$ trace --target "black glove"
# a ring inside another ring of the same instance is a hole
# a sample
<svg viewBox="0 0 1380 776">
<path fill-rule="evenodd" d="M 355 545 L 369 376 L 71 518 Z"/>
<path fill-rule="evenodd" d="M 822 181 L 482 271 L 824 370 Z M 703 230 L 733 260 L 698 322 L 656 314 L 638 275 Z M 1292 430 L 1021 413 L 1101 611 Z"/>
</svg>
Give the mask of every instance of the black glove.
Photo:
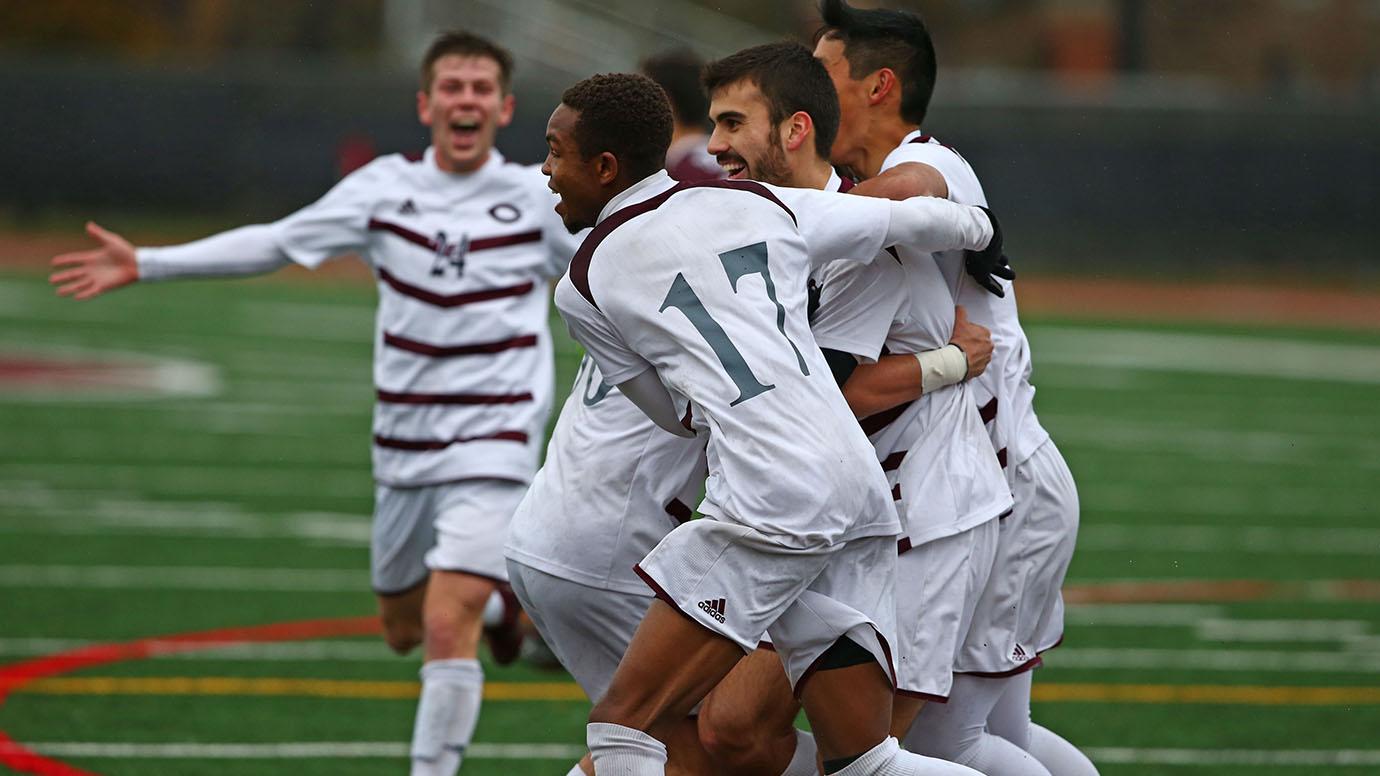
<svg viewBox="0 0 1380 776">
<path fill-rule="evenodd" d="M 989 217 L 993 230 L 993 236 L 986 249 L 979 251 L 965 251 L 965 268 L 968 274 L 988 291 L 999 297 L 1004 297 L 1004 289 L 993 277 L 1014 280 L 1015 274 L 1009 265 L 1008 258 L 1004 255 L 1002 234 L 998 221 L 993 213 L 987 207 L 982 207 L 983 212 Z"/>
</svg>

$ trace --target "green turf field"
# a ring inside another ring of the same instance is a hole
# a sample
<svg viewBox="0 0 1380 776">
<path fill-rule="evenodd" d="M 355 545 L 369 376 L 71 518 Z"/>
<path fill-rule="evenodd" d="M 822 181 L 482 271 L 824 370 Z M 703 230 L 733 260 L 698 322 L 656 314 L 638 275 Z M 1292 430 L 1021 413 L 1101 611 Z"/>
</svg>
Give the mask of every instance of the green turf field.
<svg viewBox="0 0 1380 776">
<path fill-rule="evenodd" d="M 419 658 L 394 658 L 376 637 L 327 628 L 206 651 L 86 653 L 131 658 L 47 670 L 30 682 L 15 665 L 93 645 L 241 626 L 368 616 L 369 427 L 372 289 L 343 283 L 216 282 L 140 287 L 82 305 L 54 298 L 35 274 L 0 274 L 0 731 L 11 740 L 89 772 L 108 774 L 351 774 L 404 772 Z M 1027 324 L 1034 348 L 1039 412 L 1068 459 L 1081 488 L 1084 527 L 1071 575 L 1068 637 L 1036 677 L 1035 719 L 1089 750 L 1107 776 L 1290 773 L 1380 773 L 1380 358 L 1380 334 L 1033 320 Z M 582 745 L 585 705 L 562 674 L 488 667 L 490 690 L 465 774 L 563 774 Z M 66 379 L 90 390 L 73 391 L 36 382 L 33 365 L 57 355 L 96 361 L 116 356 L 149 365 L 166 395 L 150 395 L 126 374 L 113 387 L 75 368 Z M 578 351 L 562 339 L 557 387 L 564 395 Z M 16 753 L 0 736 L 0 756 Z"/>
</svg>

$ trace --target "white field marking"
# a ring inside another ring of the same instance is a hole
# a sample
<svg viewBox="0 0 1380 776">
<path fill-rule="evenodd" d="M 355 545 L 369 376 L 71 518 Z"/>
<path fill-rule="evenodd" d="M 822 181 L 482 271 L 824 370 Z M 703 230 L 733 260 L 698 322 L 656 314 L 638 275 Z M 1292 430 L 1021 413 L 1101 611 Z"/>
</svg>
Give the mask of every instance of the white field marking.
<svg viewBox="0 0 1380 776">
<path fill-rule="evenodd" d="M 133 566 L 80 566 L 0 564 L 0 587 L 17 588 L 142 589 L 265 591 L 340 593 L 356 593 L 369 590 L 369 573 L 362 570 L 217 567 Z"/>
<path fill-rule="evenodd" d="M 73 403 L 126 402 L 210 397 L 222 393 L 223 387 L 218 369 L 213 365 L 187 359 L 160 357 L 110 350 L 38 350 L 30 348 L 6 352 L 32 355 L 36 357 L 59 356 L 96 361 L 103 359 L 117 360 L 107 375 L 109 382 L 55 389 L 51 385 L 7 387 L 2 394 L 4 402 L 46 403 Z"/>
<path fill-rule="evenodd" d="M 1227 552 L 1335 555 L 1380 555 L 1380 529 L 1328 527 L 1288 528 L 1265 526 L 1106 524 L 1099 522 L 1080 526 L 1078 538 L 1078 550 L 1085 551 L 1189 552 Z"/>
<path fill-rule="evenodd" d="M 392 652 L 380 638 L 366 640 L 326 640 L 293 642 L 235 643 L 188 651 L 185 642 L 170 642 L 167 651 L 160 651 L 160 641 L 151 642 L 151 659 L 189 661 L 308 662 L 327 660 L 346 662 L 396 662 L 407 659 Z M 0 655 L 17 657 L 47 655 L 107 642 L 94 640 L 44 637 L 0 638 Z M 420 660 L 420 653 L 414 653 L 413 658 Z"/>
<path fill-rule="evenodd" d="M 375 318 L 375 306 L 332 302 L 241 302 L 237 307 L 240 319 L 238 330 L 249 334 L 287 339 L 366 342 L 373 337 Z"/>
<path fill-rule="evenodd" d="M 1036 367 L 1042 364 L 1216 374 L 1317 381 L 1380 384 L 1380 348 L 1371 346 L 1261 337 L 1160 332 L 1144 330 L 1112 330 L 1054 326 L 1036 326 L 1031 328 Z"/>
<path fill-rule="evenodd" d="M 1270 651 L 1256 650 L 1201 649 L 1103 648 L 1084 648 L 1062 647 L 1048 654 L 1046 664 L 1051 668 L 1100 669 L 1194 670 L 1225 672 L 1318 673 L 1347 673 L 1380 674 L 1380 652 Z"/>
<path fill-rule="evenodd" d="M 298 539 L 321 545 L 368 546 L 371 539 L 371 518 L 354 514 L 319 512 L 296 512 L 282 518 L 234 513 L 217 514 L 188 509 L 147 512 L 135 507 L 128 512 L 116 511 L 122 508 L 97 501 L 94 507 L 86 509 L 75 507 L 48 508 L 39 513 L 6 516 L 0 524 L 0 534 L 71 536 L 113 536 L 134 534 L 145 536 L 282 540 Z"/>
<path fill-rule="evenodd" d="M 172 462 L 147 462 L 136 466 L 119 464 L 79 464 L 62 462 L 33 464 L 0 464 L 0 479 L 22 479 L 57 482 L 92 483 L 136 482 L 148 488 L 163 489 L 178 493 L 225 494 L 256 496 L 299 496 L 305 494 L 325 494 L 354 493 L 368 478 L 367 472 L 343 468 L 296 470 L 265 465 L 224 467 L 210 465 L 189 465 Z"/>
<path fill-rule="evenodd" d="M 1170 453 L 1190 455 L 1212 463 L 1220 462 L 1275 464 L 1334 469 L 1343 461 L 1347 467 L 1380 468 L 1380 447 L 1365 436 L 1341 433 L 1218 429 L 1158 421 L 1108 421 L 1086 416 L 1046 415 L 1045 421 L 1058 428 L 1061 443 L 1107 450 L 1146 453 Z"/>
<path fill-rule="evenodd" d="M 1225 642 L 1333 642 L 1344 641 L 1368 635 L 1371 623 L 1363 620 L 1329 620 L 1325 619 L 1283 620 L 1208 619 L 1197 624 L 1197 638 L 1202 641 Z"/>
<path fill-rule="evenodd" d="M 22 745 L 47 756 L 128 759 L 320 759 L 408 758 L 411 746 L 404 742 L 351 742 L 226 743 L 222 744 L 194 743 L 144 743 L 140 744 L 85 742 L 49 742 L 27 743 Z M 576 745 L 551 743 L 478 743 L 470 744 L 465 753 L 465 758 L 508 760 L 576 760 L 583 756 L 586 747 Z M 18 751 L 19 747 L 13 744 L 0 744 L 0 753 Z"/>
<path fill-rule="evenodd" d="M 1147 483 L 1138 485 L 1096 482 L 1080 483 L 1080 496 L 1085 512 L 1102 511 L 1118 511 L 1131 513 L 1221 515 L 1251 515 L 1294 518 L 1307 515 L 1310 521 L 1333 518 L 1360 518 L 1368 525 L 1372 524 L 1377 507 L 1373 499 L 1347 497 L 1363 495 L 1342 491 L 1331 485 L 1309 486 L 1306 481 L 1272 484 L 1258 487 L 1189 485 L 1166 482 L 1154 490 L 1153 500 L 1146 499 Z M 1325 498 L 1328 505 L 1326 513 L 1319 514 L 1318 503 Z"/>
<path fill-rule="evenodd" d="M 1073 625 L 1090 626 L 1193 627 L 1204 619 L 1221 617 L 1226 608 L 1217 605 L 1181 604 L 1148 604 L 1068 604 L 1065 611 L 1066 622 Z"/>
<path fill-rule="evenodd" d="M 1315 749 L 1281 750 L 1191 749 L 1103 747 L 1084 747 L 1083 752 L 1098 764 L 1151 764 L 1171 766 L 1241 766 L 1352 767 L 1380 765 L 1380 750 L 1327 750 Z"/>
</svg>

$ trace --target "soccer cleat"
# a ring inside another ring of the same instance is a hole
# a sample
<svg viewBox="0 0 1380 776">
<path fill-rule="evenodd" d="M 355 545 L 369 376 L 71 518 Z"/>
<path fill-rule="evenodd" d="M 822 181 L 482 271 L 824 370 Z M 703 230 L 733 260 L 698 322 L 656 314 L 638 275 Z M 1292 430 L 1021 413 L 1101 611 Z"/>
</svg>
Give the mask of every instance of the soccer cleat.
<svg viewBox="0 0 1380 776">
<path fill-rule="evenodd" d="M 516 661 L 520 654 L 524 634 L 519 622 L 521 607 L 510 585 L 505 583 L 498 586 L 497 591 L 502 598 L 504 606 L 503 616 L 498 624 L 485 627 L 482 632 L 495 662 L 500 665 L 508 665 Z"/>
</svg>

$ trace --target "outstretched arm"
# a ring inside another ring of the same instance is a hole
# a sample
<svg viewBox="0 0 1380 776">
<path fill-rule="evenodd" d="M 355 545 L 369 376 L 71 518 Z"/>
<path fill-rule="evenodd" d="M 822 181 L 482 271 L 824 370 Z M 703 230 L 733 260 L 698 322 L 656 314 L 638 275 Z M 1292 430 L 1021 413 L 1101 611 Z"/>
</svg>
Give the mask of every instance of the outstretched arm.
<svg viewBox="0 0 1380 776">
<path fill-rule="evenodd" d="M 269 224 L 243 227 L 179 246 L 137 249 L 119 234 L 106 230 L 94 223 L 87 223 L 86 232 L 100 244 L 96 249 L 63 254 L 52 259 L 52 266 L 58 270 L 49 277 L 59 295 L 85 300 L 138 281 L 148 281 L 184 277 L 241 277 L 271 272 L 289 263 L 288 255 L 280 249 Z"/>
</svg>

